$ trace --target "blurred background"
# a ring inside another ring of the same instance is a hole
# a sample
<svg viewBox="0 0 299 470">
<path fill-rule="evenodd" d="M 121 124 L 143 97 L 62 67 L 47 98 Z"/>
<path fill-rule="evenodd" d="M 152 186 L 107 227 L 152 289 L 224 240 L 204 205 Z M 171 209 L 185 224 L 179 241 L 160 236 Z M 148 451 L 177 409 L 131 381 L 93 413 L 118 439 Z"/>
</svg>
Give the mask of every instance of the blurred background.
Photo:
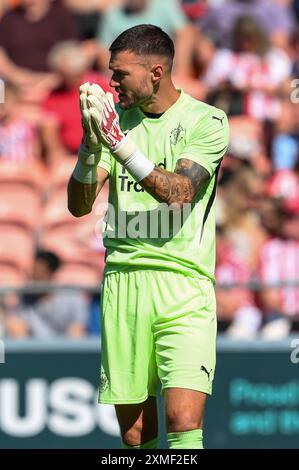
<svg viewBox="0 0 299 470">
<path fill-rule="evenodd" d="M 0 339 L 0 448 L 76 447 L 113 448 L 119 445 L 118 430 L 112 406 L 96 405 L 100 344 L 100 289 L 105 255 L 101 235 L 101 221 L 105 212 L 108 188 L 102 191 L 91 215 L 76 219 L 66 211 L 66 186 L 73 168 L 82 135 L 77 86 L 86 81 L 99 83 L 105 91 L 109 89 L 109 44 L 124 30 L 139 23 L 152 23 L 162 27 L 175 41 L 174 83 L 194 97 L 223 109 L 229 115 L 231 136 L 228 153 L 223 162 L 219 179 L 217 209 L 217 262 L 218 364 L 213 397 L 209 400 L 206 419 L 206 448 L 299 447 L 299 105 L 299 0 L 0 0 L 0 78 L 4 84 L 5 95 L 0 102 Z"/>
</svg>

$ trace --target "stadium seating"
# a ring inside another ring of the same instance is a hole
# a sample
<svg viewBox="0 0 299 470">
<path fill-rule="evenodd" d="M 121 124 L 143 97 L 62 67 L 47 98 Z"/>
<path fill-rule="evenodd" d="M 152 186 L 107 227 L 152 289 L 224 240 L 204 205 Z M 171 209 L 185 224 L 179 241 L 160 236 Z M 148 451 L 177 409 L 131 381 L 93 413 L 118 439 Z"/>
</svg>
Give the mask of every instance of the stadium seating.
<svg viewBox="0 0 299 470">
<path fill-rule="evenodd" d="M 68 181 L 73 170 L 76 162 L 76 157 L 68 157 L 63 159 L 57 164 L 53 168 L 50 172 L 49 179 L 49 184 L 51 191 L 60 190 L 65 190 L 67 186 Z"/>
<path fill-rule="evenodd" d="M 68 263 L 64 264 L 62 268 L 58 271 L 55 277 L 55 281 L 60 284 L 78 285 L 83 286 L 90 287 L 95 286 L 93 287 L 100 286 L 102 276 L 103 266 L 103 262 L 97 267 L 98 268 L 78 263 Z"/>
<path fill-rule="evenodd" d="M 30 162 L 30 164 L 23 164 L 16 161 L 8 161 L 4 159 L 0 159 L 0 187 L 4 184 L 20 184 L 25 185 L 38 190 L 45 186 L 45 169 L 40 162 Z"/>
<path fill-rule="evenodd" d="M 20 225 L 32 231 L 37 225 L 40 219 L 41 203 L 41 195 L 40 191 L 27 185 L 14 183 L 10 184 L 2 183 L 4 184 L 0 184 L 0 223 L 11 223 Z"/>
<path fill-rule="evenodd" d="M 0 285 L 1 287 L 16 286 L 20 286 L 26 281 L 26 277 L 24 271 L 22 270 L 17 266 L 13 264 L 5 263 L 0 262 Z"/>
<path fill-rule="evenodd" d="M 32 269 L 34 244 L 32 234 L 23 228 L 14 225 L 6 224 L 0 224 L 0 263 L 6 263 L 11 265 L 29 277 Z"/>
</svg>

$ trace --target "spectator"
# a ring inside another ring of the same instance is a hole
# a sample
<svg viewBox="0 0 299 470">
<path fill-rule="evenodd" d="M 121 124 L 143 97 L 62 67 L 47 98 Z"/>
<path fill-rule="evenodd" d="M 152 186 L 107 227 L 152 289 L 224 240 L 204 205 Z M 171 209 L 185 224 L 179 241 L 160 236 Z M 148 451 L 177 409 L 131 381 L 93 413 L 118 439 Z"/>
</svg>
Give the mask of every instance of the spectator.
<svg viewBox="0 0 299 470">
<path fill-rule="evenodd" d="M 123 31 L 138 24 L 153 24 L 159 26 L 168 34 L 174 38 L 176 53 L 174 67 L 174 72 L 187 76 L 190 72 L 191 60 L 191 56 L 194 45 L 195 33 L 195 29 L 188 22 L 177 0 L 147 0 L 124 0 L 123 6 L 112 8 L 103 13 L 97 34 L 98 40 L 108 48 L 115 38 Z"/>
<path fill-rule="evenodd" d="M 50 0 L 22 0 L 22 4 L 17 8 L 7 13 L 0 22 L 0 76 L 10 80 L 25 88 L 24 93 L 29 94 L 32 89 L 31 99 L 34 99 L 34 95 L 42 94 L 43 90 L 51 87 L 55 77 L 48 73 L 47 55 L 54 44 L 60 41 L 69 39 L 78 38 L 78 29 L 75 21 L 70 12 L 58 1 L 53 2 Z"/>
<path fill-rule="evenodd" d="M 260 222 L 262 226 L 265 230 L 267 234 L 267 238 L 265 240 L 267 243 L 271 238 L 279 237 L 281 233 L 281 229 L 282 221 L 284 216 L 283 207 L 283 203 L 281 198 L 273 197 L 265 197 L 262 201 L 259 208 L 259 212 Z"/>
<path fill-rule="evenodd" d="M 235 338 L 250 339 L 255 337 L 261 324 L 262 314 L 255 304 L 253 295 L 249 288 L 242 284 L 249 283 L 252 279 L 252 274 L 249 268 L 243 260 L 239 257 L 226 237 L 224 231 L 218 228 L 217 241 L 216 289 L 218 328 L 219 331 L 224 331 L 230 336 Z"/>
<path fill-rule="evenodd" d="M 7 336 L 16 337 L 20 337 L 20 332 L 36 338 L 50 338 L 62 336 L 67 336 L 75 338 L 79 338 L 85 335 L 85 330 L 88 317 L 87 303 L 84 297 L 80 292 L 67 293 L 61 292 L 41 293 L 37 295 L 25 295 L 20 303 L 10 301 L 6 307 L 6 320 L 5 327 Z M 60 265 L 60 260 L 55 254 L 51 252 L 42 251 L 37 253 L 32 275 L 32 281 L 51 284 L 55 278 L 55 274 Z"/>
<path fill-rule="evenodd" d="M 289 34 L 295 28 L 295 20 L 294 15 L 290 6 L 292 0 L 287 0 L 282 3 L 278 0 L 226 0 L 211 8 L 201 24 L 204 32 L 212 37 L 218 46 L 223 47 L 231 47 L 231 35 L 235 22 L 242 16 L 249 16 L 254 19 L 270 38 L 273 45 L 279 47 L 287 47 Z"/>
<path fill-rule="evenodd" d="M 87 81 L 98 83 L 105 91 L 112 91 L 109 86 L 109 79 L 103 75 L 89 70 L 90 63 L 79 42 L 75 41 L 65 41 L 56 45 L 50 52 L 48 59 L 50 67 L 55 73 L 59 81 L 58 87 L 50 93 L 43 106 L 49 124 L 45 131 L 44 136 L 48 149 L 54 148 L 50 152 L 52 156 L 51 161 L 55 160 L 55 156 L 64 151 L 72 154 L 76 154 L 82 138 L 81 119 L 79 105 L 78 90 L 80 85 Z"/>
<path fill-rule="evenodd" d="M 21 163 L 27 163 L 35 159 L 39 158 L 40 152 L 40 148 L 37 129 L 30 121 L 23 118 L 20 112 L 19 107 L 20 102 L 18 89 L 11 82 L 6 82 L 5 87 L 5 102 L 0 107 L 0 160 L 5 159 L 12 161 L 17 161 Z"/>
<path fill-rule="evenodd" d="M 51 48 L 58 42 L 64 40 L 78 38 L 78 32 L 75 21 L 69 11 L 59 1 L 43 0 L 22 0 L 22 5 L 17 9 L 6 14 L 0 23 L 0 44 L 8 58 L 15 66 L 37 72 L 48 72 L 47 56 Z"/>
<path fill-rule="evenodd" d="M 234 26 L 232 36 L 233 40 L 232 49 L 223 49 L 217 50 L 208 68 L 204 79 L 210 90 L 210 101 L 217 106 L 217 99 L 226 100 L 226 111 L 230 114 L 246 114 L 258 120 L 276 120 L 279 115 L 279 103 L 275 96 L 277 90 L 281 83 L 288 78 L 291 70 L 291 63 L 287 55 L 282 50 L 270 47 L 267 37 L 256 22 L 250 17 L 240 17 Z"/>
<path fill-rule="evenodd" d="M 245 264 L 251 272 L 255 272 L 258 266 L 259 252 L 265 240 L 266 236 L 265 232 L 261 226 L 258 214 L 258 210 L 264 195 L 264 182 L 260 175 L 251 167 L 244 167 L 234 175 L 225 186 L 222 199 L 223 205 L 223 225 L 228 239 L 232 245 L 237 255 Z"/>
<path fill-rule="evenodd" d="M 274 339 L 280 339 L 288 335 L 291 330 L 299 331 L 299 287 L 290 285 L 276 288 L 273 284 L 277 284 L 283 282 L 287 282 L 291 283 L 299 280 L 299 200 L 297 204 L 290 207 L 284 204 L 283 208 L 276 217 L 280 217 L 280 222 L 277 226 L 278 230 L 276 234 L 266 242 L 261 251 L 260 256 L 260 281 L 270 286 L 263 289 L 261 293 L 261 300 L 263 308 L 266 314 L 266 324 L 262 330 L 262 334 L 265 338 Z"/>
<path fill-rule="evenodd" d="M 274 173 L 268 182 L 267 189 L 268 194 L 273 197 L 279 197 L 284 199 L 289 203 L 295 202 L 299 200 L 299 150 L 297 141 L 293 136 L 286 134 L 279 134 L 274 138 L 273 145 L 273 157 L 272 155 Z"/>
<path fill-rule="evenodd" d="M 263 127 L 262 123 L 245 115 L 241 115 L 239 116 L 234 116 L 229 119 L 230 125 L 230 141 L 228 151 L 229 156 L 243 161 L 254 168 L 254 169 L 258 174 L 267 176 L 271 174 L 271 163 L 267 156 L 265 145 Z M 231 162 L 224 162 L 228 164 Z"/>
</svg>

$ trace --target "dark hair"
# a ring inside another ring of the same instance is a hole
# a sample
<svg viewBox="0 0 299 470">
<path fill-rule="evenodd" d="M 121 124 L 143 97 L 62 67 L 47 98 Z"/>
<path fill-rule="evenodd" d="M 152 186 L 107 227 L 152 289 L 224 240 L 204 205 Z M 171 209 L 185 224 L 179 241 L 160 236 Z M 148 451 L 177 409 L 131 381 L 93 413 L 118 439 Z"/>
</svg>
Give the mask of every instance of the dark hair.
<svg viewBox="0 0 299 470">
<path fill-rule="evenodd" d="M 36 253 L 36 260 L 40 260 L 45 261 L 50 271 L 53 273 L 60 267 L 61 263 L 61 262 L 57 255 L 52 252 L 48 251 L 45 251 L 41 250 Z"/>
<path fill-rule="evenodd" d="M 235 21 L 232 32 L 233 40 L 233 48 L 236 52 L 240 52 L 239 44 L 238 43 L 240 37 L 250 37 L 256 40 L 255 46 L 255 50 L 254 52 L 262 57 L 268 52 L 270 45 L 268 36 L 266 34 L 255 19 L 247 15 L 243 15 L 245 16 L 241 16 Z"/>
<path fill-rule="evenodd" d="M 111 54 L 123 51 L 131 51 L 138 55 L 160 55 L 169 59 L 169 69 L 171 69 L 174 56 L 174 45 L 172 39 L 162 29 L 157 26 L 149 24 L 141 24 L 128 29 L 123 32 L 114 40 L 109 49 Z"/>
</svg>

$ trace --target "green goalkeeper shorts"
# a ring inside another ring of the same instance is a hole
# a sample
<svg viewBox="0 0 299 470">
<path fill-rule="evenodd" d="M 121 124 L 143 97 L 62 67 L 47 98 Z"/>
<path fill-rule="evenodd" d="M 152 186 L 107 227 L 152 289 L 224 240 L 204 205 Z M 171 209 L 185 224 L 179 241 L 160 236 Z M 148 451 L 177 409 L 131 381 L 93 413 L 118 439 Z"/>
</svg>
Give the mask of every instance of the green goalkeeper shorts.
<svg viewBox="0 0 299 470">
<path fill-rule="evenodd" d="M 211 395 L 216 359 L 216 307 L 213 283 L 207 279 L 195 278 L 172 272 L 145 270 L 137 271 L 109 273 L 105 276 L 103 288 L 102 308 L 101 366 L 99 403 L 118 404 L 142 403 L 150 396 L 157 396 L 157 389 L 160 380 L 162 387 L 162 394 L 166 388 L 177 387 L 195 390 Z"/>
</svg>

